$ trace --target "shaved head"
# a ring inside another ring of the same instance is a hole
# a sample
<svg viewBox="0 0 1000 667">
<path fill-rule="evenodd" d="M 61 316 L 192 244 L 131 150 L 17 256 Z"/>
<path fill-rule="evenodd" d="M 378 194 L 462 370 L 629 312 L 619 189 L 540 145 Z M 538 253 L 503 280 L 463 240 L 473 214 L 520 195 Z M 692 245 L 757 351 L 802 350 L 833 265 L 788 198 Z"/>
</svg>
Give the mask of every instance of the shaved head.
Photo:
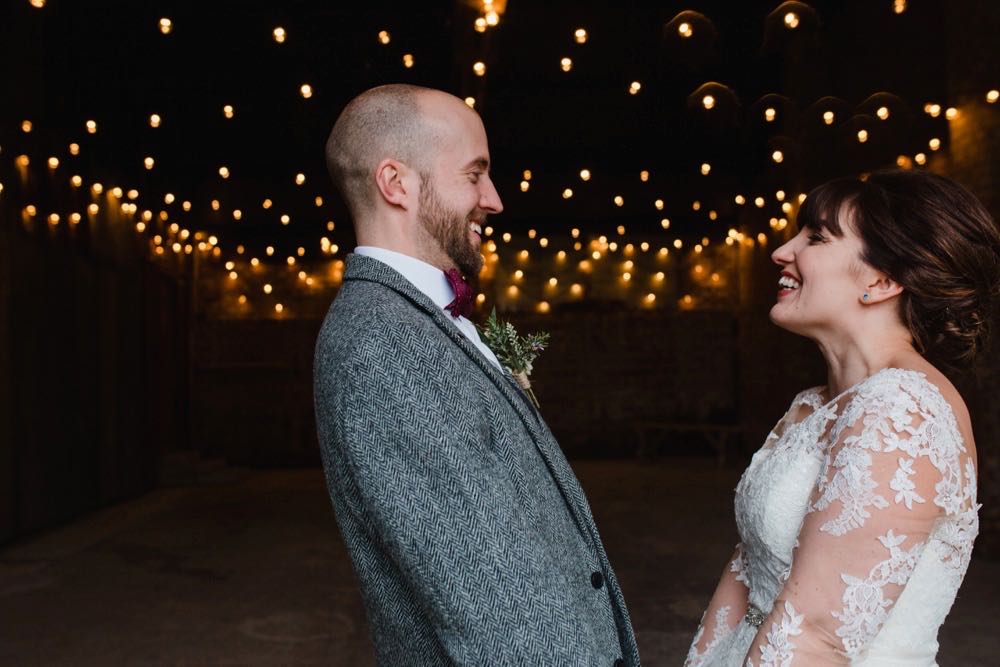
<svg viewBox="0 0 1000 667">
<path fill-rule="evenodd" d="M 345 198 L 356 224 L 374 209 L 376 190 L 373 176 L 376 168 L 383 159 L 392 158 L 407 165 L 423 177 L 429 172 L 430 158 L 429 148 L 441 139 L 438 125 L 428 121 L 421 102 L 429 96 L 446 94 L 436 90 L 405 84 L 389 84 L 370 89 L 360 94 L 347 105 L 336 122 L 326 144 L 326 162 L 333 181 Z"/>
</svg>

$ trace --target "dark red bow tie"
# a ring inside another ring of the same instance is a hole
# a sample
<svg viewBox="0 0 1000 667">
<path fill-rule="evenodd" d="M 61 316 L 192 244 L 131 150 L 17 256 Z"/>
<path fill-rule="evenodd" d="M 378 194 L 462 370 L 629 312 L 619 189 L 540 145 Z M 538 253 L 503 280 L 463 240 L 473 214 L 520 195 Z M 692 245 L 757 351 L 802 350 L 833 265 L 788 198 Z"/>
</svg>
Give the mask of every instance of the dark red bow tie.
<svg viewBox="0 0 1000 667">
<path fill-rule="evenodd" d="M 467 317 L 471 314 L 473 299 L 473 289 L 466 281 L 458 270 L 453 268 L 445 272 L 446 277 L 455 294 L 455 299 L 444 307 L 456 318 L 463 316 Z"/>
</svg>

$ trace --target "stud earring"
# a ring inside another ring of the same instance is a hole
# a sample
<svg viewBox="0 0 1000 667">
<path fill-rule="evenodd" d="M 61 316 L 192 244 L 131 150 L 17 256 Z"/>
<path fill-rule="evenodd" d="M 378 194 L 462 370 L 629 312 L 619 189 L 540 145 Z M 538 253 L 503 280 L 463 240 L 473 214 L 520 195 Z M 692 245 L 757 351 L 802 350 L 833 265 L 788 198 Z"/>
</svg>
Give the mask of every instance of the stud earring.
<svg viewBox="0 0 1000 667">
<path fill-rule="evenodd" d="M 868 294 L 867 292 L 863 294 L 863 300 L 866 301 L 869 299 L 869 292 Z"/>
</svg>

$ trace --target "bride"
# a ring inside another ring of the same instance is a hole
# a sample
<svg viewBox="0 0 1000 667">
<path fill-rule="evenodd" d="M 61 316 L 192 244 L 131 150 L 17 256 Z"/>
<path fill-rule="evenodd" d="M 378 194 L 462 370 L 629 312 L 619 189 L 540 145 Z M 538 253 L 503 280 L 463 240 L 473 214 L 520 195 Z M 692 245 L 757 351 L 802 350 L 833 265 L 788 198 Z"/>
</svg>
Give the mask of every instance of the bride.
<svg viewBox="0 0 1000 667">
<path fill-rule="evenodd" d="M 781 269 L 777 301 L 770 312 L 774 324 L 816 341 L 828 365 L 827 385 L 800 392 L 753 458 L 736 489 L 735 510 L 741 540 L 726 568 L 695 636 L 685 664 L 693 666 L 935 665 L 938 629 L 950 609 L 967 568 L 978 527 L 976 492 L 977 460 L 969 414 L 958 391 L 932 362 L 964 370 L 985 347 L 1000 285 L 1000 232 L 976 198 L 952 181 L 924 172 L 884 171 L 860 180 L 851 178 L 832 181 L 810 192 L 798 217 L 801 232 L 771 255 Z"/>
</svg>

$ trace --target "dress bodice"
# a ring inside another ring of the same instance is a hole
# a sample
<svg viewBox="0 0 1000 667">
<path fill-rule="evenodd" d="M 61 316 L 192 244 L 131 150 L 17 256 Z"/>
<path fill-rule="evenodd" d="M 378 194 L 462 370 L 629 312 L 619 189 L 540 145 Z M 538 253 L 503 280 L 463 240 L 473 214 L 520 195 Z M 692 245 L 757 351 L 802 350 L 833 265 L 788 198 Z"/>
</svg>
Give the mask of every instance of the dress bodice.
<svg viewBox="0 0 1000 667">
<path fill-rule="evenodd" d="M 934 665 L 938 630 L 950 608 L 967 568 L 978 527 L 975 468 L 949 404 L 921 372 L 886 368 L 828 401 L 819 387 L 801 392 L 751 461 L 737 486 L 735 500 L 736 520 L 741 539 L 729 568 L 731 581 L 725 605 L 713 603 L 689 655 L 690 665 L 775 665 L 822 664 L 813 652 L 815 645 L 829 648 L 829 658 L 855 665 Z M 759 629 L 741 618 L 747 608 L 759 612 Z M 710 642 L 701 641 L 708 625 L 714 625 Z M 733 592 L 742 587 L 742 607 Z M 823 637 L 809 637 L 817 626 Z"/>
</svg>

